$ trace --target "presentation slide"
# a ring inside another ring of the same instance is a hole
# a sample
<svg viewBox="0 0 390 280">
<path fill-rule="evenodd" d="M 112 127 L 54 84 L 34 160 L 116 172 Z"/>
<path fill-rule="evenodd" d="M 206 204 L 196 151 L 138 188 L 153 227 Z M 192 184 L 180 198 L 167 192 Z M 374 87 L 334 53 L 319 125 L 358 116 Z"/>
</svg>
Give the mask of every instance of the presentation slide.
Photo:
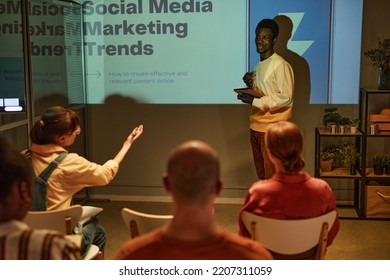
<svg viewBox="0 0 390 280">
<path fill-rule="evenodd" d="M 247 69 L 247 21 L 247 2 L 243 0 L 184 1 L 150 0 L 122 1 L 84 1 L 84 24 L 87 88 L 87 102 L 92 103 L 102 103 L 110 95 L 117 94 L 133 98 L 136 102 L 166 104 L 213 104 L 238 103 L 233 88 L 244 86 L 242 78 Z"/>
<path fill-rule="evenodd" d="M 278 44 L 284 44 L 287 51 L 307 64 L 307 79 L 311 104 L 358 104 L 362 12 L 363 0 L 273 0 L 271 5 L 269 0 L 175 0 L 118 0 L 84 1 L 33 0 L 29 2 L 33 87 L 35 99 L 55 93 L 65 95 L 71 103 L 104 104 L 109 97 L 113 95 L 130 98 L 139 103 L 160 104 L 241 104 L 233 89 L 245 87 L 242 78 L 246 71 L 251 71 L 260 58 L 255 49 L 254 32 L 257 23 L 264 18 L 287 18 L 292 26 L 280 25 L 283 33 L 288 26 L 290 34 L 287 42 L 281 42 L 283 38 L 278 38 Z M 0 97 L 4 104 L 4 98 L 13 98 L 16 91 L 23 97 L 23 55 L 21 41 L 21 2 L 1 0 L 0 5 L 0 63 L 0 82 L 2 88 L 7 88 Z M 296 65 L 292 65 L 297 78 L 302 74 Z M 83 89 L 87 89 L 85 101 Z"/>
</svg>

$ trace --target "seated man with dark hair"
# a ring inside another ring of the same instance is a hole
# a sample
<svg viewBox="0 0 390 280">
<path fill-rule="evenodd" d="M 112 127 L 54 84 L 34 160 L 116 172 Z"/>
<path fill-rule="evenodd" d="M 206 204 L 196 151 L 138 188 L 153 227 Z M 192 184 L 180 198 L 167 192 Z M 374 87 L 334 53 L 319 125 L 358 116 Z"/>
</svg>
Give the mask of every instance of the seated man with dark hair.
<svg viewBox="0 0 390 280">
<path fill-rule="evenodd" d="M 217 153 L 206 143 L 199 141 L 187 141 L 173 150 L 168 160 L 167 172 L 163 177 L 163 182 L 166 190 L 173 196 L 173 218 L 169 224 L 142 236 L 137 237 L 127 242 L 116 255 L 114 259 L 161 260 L 179 259 L 186 260 L 192 259 L 203 260 L 223 260 L 232 259 L 236 260 L 261 259 L 272 259 L 271 254 L 259 243 L 247 238 L 241 237 L 220 228 L 215 221 L 213 203 L 215 199 L 219 194 L 222 188 L 222 182 L 220 178 L 220 167 Z"/>
<path fill-rule="evenodd" d="M 11 148 L 5 140 L 0 137 L 0 260 L 70 260 L 81 259 L 80 255 L 80 251 L 75 244 L 65 239 L 64 235 L 55 231 L 39 229 L 31 229 L 22 221 L 31 205 L 32 197 L 32 178 L 31 169 L 26 159 L 17 151 Z"/>
</svg>

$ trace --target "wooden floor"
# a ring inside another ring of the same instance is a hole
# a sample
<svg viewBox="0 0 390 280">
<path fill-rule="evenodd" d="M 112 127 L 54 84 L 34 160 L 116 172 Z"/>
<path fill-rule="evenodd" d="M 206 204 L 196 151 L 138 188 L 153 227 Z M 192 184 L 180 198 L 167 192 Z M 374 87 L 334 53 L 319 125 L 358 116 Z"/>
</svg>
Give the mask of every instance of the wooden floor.
<svg viewBox="0 0 390 280">
<path fill-rule="evenodd" d="M 354 209 L 353 208 L 339 207 L 339 213 L 341 220 L 341 225 L 339 233 L 333 243 L 329 248 L 325 258 L 329 260 L 390 260 L 390 221 L 366 220 L 358 219 Z M 171 214 L 171 210 L 170 203 L 148 202 L 122 202 L 118 201 L 100 202 L 94 202 L 90 201 L 85 204 L 105 208 L 100 217 L 100 224 L 105 227 L 107 234 L 107 243 L 105 253 L 105 259 L 112 259 L 119 248 L 130 236 L 122 220 L 120 212 L 123 207 L 133 208 L 135 210 L 159 214 Z M 227 230 L 234 232 L 238 232 L 237 215 L 241 205 L 233 204 L 215 204 L 215 214 L 218 224 Z"/>
</svg>

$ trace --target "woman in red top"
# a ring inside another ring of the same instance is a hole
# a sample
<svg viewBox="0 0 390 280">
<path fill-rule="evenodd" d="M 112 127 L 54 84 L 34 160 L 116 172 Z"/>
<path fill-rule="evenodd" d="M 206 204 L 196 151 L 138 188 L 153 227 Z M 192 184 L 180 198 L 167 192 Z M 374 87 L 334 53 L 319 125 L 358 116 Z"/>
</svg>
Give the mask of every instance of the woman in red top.
<svg viewBox="0 0 390 280">
<path fill-rule="evenodd" d="M 249 211 L 255 214 L 271 218 L 280 219 L 299 219 L 316 217 L 324 214 L 336 209 L 336 204 L 332 189 L 324 180 L 311 177 L 308 173 L 301 171 L 305 164 L 301 155 L 303 147 L 303 138 L 299 129 L 294 123 L 286 121 L 281 121 L 270 126 L 266 133 L 266 146 L 270 159 L 274 164 L 276 169 L 276 173 L 272 178 L 265 180 L 261 180 L 253 184 L 249 190 L 244 204 L 240 212 L 239 221 L 239 235 L 250 237 L 250 233 L 246 230 L 241 217 L 242 211 Z M 329 232 L 328 239 L 328 246 L 330 245 L 337 234 L 340 226 L 338 215 L 335 221 Z"/>
</svg>

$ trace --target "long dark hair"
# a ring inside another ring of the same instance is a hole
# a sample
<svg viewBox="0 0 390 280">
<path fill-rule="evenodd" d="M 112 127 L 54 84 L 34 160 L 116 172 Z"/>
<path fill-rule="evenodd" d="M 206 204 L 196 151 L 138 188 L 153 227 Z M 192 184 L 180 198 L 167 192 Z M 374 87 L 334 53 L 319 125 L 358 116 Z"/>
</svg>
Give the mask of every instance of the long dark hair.
<svg viewBox="0 0 390 280">
<path fill-rule="evenodd" d="M 77 113 L 72 110 L 64 108 L 60 106 L 56 106 L 52 107 L 48 107 L 42 115 L 40 120 L 35 123 L 30 133 L 30 136 L 33 143 L 38 144 L 51 144 L 55 143 L 58 136 L 69 134 L 76 130 L 78 127 L 80 122 Z"/>
<path fill-rule="evenodd" d="M 297 125 L 291 122 L 285 121 L 281 121 L 277 123 L 272 125 L 268 129 L 266 133 L 266 143 L 269 153 L 275 158 L 282 162 L 283 166 L 287 172 L 297 172 L 301 171 L 305 164 L 305 163 L 301 155 L 303 148 L 303 138 L 302 134 Z"/>
</svg>

